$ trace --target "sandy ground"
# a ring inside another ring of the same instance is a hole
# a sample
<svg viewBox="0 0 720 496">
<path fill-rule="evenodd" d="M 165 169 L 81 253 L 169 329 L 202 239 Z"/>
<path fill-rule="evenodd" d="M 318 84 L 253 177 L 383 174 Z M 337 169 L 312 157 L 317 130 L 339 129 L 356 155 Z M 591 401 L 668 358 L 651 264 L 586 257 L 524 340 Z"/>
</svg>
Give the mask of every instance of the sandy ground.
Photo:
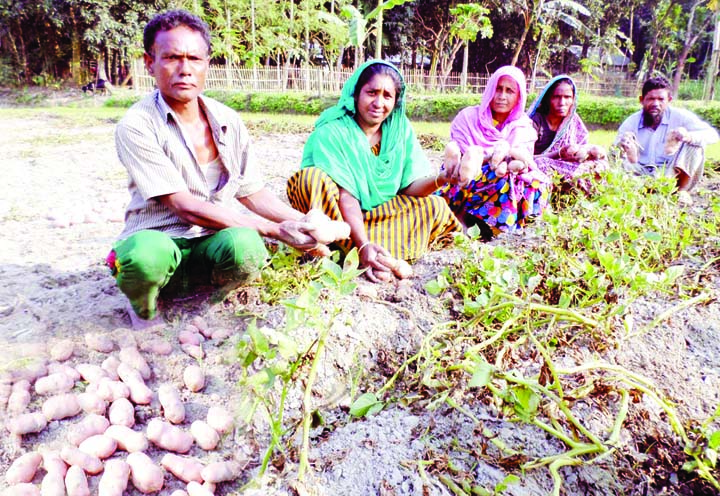
<svg viewBox="0 0 720 496">
<path fill-rule="evenodd" d="M 130 331 L 124 300 L 102 262 L 119 230 L 127 197 L 125 173 L 113 149 L 113 121 L 73 124 L 49 112 L 22 116 L 6 114 L 0 108 L 0 145 L 4 187 L 0 202 L 0 350 L 0 372 L 21 368 L 35 359 L 47 360 L 57 343 L 66 338 L 75 342 L 74 354 L 66 363 L 100 363 L 106 357 L 84 345 L 84 333 L 107 333 L 120 347 L 160 339 L 172 344 L 173 352 L 168 357 L 145 353 L 153 368 L 152 389 L 165 381 L 181 386 L 183 368 L 196 361 L 181 351 L 176 336 L 193 317 L 201 316 L 213 329 L 230 329 L 231 338 L 206 342 L 203 363 L 209 383 L 201 393 L 182 392 L 189 412 L 185 425 L 204 416 L 210 405 L 222 404 L 239 416 L 240 394 L 236 384 L 242 372 L 233 348 L 249 321 L 238 314 L 256 314 L 264 325 L 275 326 L 283 320 L 283 308 L 264 304 L 259 297 L 262 287 L 245 287 L 220 303 L 202 296 L 175 304 L 165 312 L 166 327 L 140 332 Z M 451 494 L 435 475 L 419 470 L 419 462 L 453 451 L 471 453 L 485 442 L 469 417 L 447 407 L 433 410 L 393 406 L 367 419 L 353 421 L 346 412 L 352 398 L 371 384 L 362 383 L 373 371 L 398 365 L 401 357 L 413 354 L 432 325 L 449 319 L 447 305 L 424 292 L 423 285 L 459 255 L 453 249 L 428 255 L 415 266 L 415 276 L 406 284 L 392 283 L 377 287 L 362 282 L 360 291 L 337 301 L 343 312 L 330 333 L 313 398 L 325 418 L 325 428 L 313 430 L 310 459 L 313 470 L 303 483 L 296 480 L 296 460 L 272 466 L 257 489 L 246 489 L 242 494 L 404 495 Z M 713 297 L 704 305 L 679 312 L 661 326 L 614 349 L 601 351 L 603 358 L 641 373 L 658 383 L 686 418 L 704 419 L 712 413 L 720 400 L 720 310 L 717 279 L 709 277 L 705 284 Z M 643 401 L 633 406 L 628 423 L 632 438 L 624 428 L 620 453 L 594 465 L 563 469 L 566 494 L 693 494 L 677 480 L 678 458 L 661 459 L 655 440 L 668 433 L 654 424 L 662 413 Z M 239 484 L 251 480 L 267 441 L 267 427 L 261 418 L 250 424 L 241 424 L 211 453 L 194 446 L 190 454 L 206 461 L 233 458 L 244 461 L 245 469 L 238 483 L 218 485 L 217 494 L 238 493 Z M 260 135 L 255 137 L 257 155 L 270 187 L 282 196 L 285 180 L 298 165 L 305 135 Z M 539 456 L 555 452 L 561 448 L 539 429 L 493 418 L 483 404 L 468 407 L 507 443 Z M 20 445 L 5 436 L 0 447 L 0 475 L 22 453 L 35 449 L 60 449 L 68 426 L 78 421 L 79 417 L 53 422 L 40 434 L 26 436 Z M 504 478 L 506 472 L 491 455 L 469 460 L 463 468 L 490 489 Z M 553 482 L 545 470 L 527 472 L 520 483 L 509 488 L 507 494 L 549 494 Z M 640 325 L 677 302 L 661 296 L 636 302 L 631 311 Z M 160 415 L 158 404 L 135 409 L 140 431 L 149 418 Z M 300 391 L 291 391 L 287 406 L 291 418 L 300 410 Z M 606 422 L 603 411 L 588 403 L 587 417 Z M 167 474 L 164 495 L 182 486 L 176 479 Z M 589 359 L 601 352 L 580 347 L 571 353 Z M 669 479 L 664 489 L 657 489 L 655 476 L 661 472 Z M 28 410 L 38 410 L 41 399 L 34 396 Z M 315 337 L 299 335 L 296 340 L 309 345 Z M 157 461 L 163 453 L 152 448 L 149 453 Z M 90 486 L 96 489 L 99 477 L 92 477 Z M 34 482 L 39 483 L 44 472 L 40 470 Z"/>
</svg>

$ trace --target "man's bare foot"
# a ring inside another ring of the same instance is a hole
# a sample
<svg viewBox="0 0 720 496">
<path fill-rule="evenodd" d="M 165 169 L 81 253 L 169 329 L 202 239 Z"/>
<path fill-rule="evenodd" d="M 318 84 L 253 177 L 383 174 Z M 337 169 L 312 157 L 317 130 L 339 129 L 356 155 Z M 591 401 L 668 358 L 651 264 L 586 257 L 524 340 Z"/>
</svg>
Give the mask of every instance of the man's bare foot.
<svg viewBox="0 0 720 496">
<path fill-rule="evenodd" d="M 126 306 L 126 310 L 130 319 L 132 329 L 138 331 L 146 330 L 147 329 L 165 327 L 165 322 L 160 314 L 156 315 L 153 319 L 146 320 L 137 315 L 129 301 Z"/>
</svg>

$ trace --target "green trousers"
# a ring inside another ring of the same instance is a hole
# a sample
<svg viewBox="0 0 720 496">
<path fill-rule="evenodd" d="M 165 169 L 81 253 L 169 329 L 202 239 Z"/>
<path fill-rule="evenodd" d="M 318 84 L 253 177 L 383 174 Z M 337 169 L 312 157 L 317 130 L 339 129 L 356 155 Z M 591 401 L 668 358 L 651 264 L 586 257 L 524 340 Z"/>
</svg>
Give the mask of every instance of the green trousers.
<svg viewBox="0 0 720 496">
<path fill-rule="evenodd" d="M 136 314 L 144 319 L 153 319 L 157 312 L 157 301 L 160 294 L 185 294 L 197 286 L 209 285 L 225 287 L 230 284 L 238 285 L 256 277 L 269 256 L 262 237 L 252 228 L 226 228 L 210 236 L 194 238 L 171 238 L 162 232 L 151 230 L 140 231 L 123 240 L 117 242 L 108 256 L 107 261 L 120 289 L 128 298 Z"/>
</svg>

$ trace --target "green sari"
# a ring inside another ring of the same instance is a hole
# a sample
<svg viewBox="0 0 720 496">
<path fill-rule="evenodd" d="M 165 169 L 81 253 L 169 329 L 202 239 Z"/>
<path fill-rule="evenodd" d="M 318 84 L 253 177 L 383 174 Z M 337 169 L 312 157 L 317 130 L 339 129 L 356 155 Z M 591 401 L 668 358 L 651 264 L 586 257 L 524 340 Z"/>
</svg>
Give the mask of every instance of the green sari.
<svg viewBox="0 0 720 496">
<path fill-rule="evenodd" d="M 403 84 L 394 109 L 382 124 L 381 152 L 376 156 L 371 150 L 367 137 L 355 120 L 355 89 L 360 75 L 369 65 L 382 64 L 397 70 L 392 64 L 379 60 L 371 60 L 359 67 L 345 83 L 338 103 L 321 114 L 304 148 L 301 168 L 314 167 L 321 169 L 339 186 L 347 191 L 360 202 L 361 208 L 367 211 L 392 199 L 402 190 L 418 179 L 430 175 L 432 168 L 405 114 L 405 88 Z"/>
</svg>

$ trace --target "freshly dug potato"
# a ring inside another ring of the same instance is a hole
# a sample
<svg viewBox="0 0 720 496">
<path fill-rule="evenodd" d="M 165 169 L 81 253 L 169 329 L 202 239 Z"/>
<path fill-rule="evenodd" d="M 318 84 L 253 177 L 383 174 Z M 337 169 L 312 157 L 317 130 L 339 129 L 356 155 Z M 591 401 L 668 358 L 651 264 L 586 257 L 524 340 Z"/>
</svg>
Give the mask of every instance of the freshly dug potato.
<svg viewBox="0 0 720 496">
<path fill-rule="evenodd" d="M 153 393 L 146 385 L 139 371 L 122 361 L 118 368 L 118 374 L 123 382 L 130 388 L 130 399 L 136 404 L 148 404 L 152 401 Z"/>
<path fill-rule="evenodd" d="M 505 161 L 506 158 L 510 152 L 510 144 L 504 140 L 500 140 L 494 146 L 492 155 L 490 159 L 490 166 L 492 170 L 496 170 L 498 165 Z"/>
<path fill-rule="evenodd" d="M 82 363 L 75 366 L 75 368 L 81 376 L 83 380 L 89 383 L 95 383 L 99 382 L 103 378 L 109 377 L 106 371 L 97 365 L 85 363 Z"/>
<path fill-rule="evenodd" d="M 158 392 L 158 398 L 163 410 L 164 417 L 169 421 L 174 424 L 182 423 L 185 419 L 185 408 L 183 403 L 181 400 L 179 391 L 174 385 L 167 383 L 160 385 Z"/>
<path fill-rule="evenodd" d="M 64 477 L 67 471 L 68 467 L 66 463 L 62 459 L 57 451 L 51 450 L 41 452 L 42 458 L 42 466 L 45 471 L 49 473 L 60 473 Z"/>
<path fill-rule="evenodd" d="M 159 418 L 154 418 L 148 423 L 146 431 L 148 439 L 156 445 L 164 449 L 178 453 L 184 453 L 188 451 L 192 445 L 194 440 L 191 434 L 174 425 Z"/>
<path fill-rule="evenodd" d="M 143 452 L 134 452 L 127 456 L 127 463 L 130 467 L 132 484 L 141 492 L 145 494 L 160 491 L 164 483 L 164 478 L 162 469 L 158 466 Z"/>
<path fill-rule="evenodd" d="M 391 256 L 378 255 L 378 261 L 391 268 L 392 272 L 400 279 L 405 279 L 413 275 L 413 271 L 411 267 L 408 262 L 402 259 L 398 259 Z"/>
<path fill-rule="evenodd" d="M 64 446 L 60 453 L 61 458 L 69 465 L 79 467 L 87 473 L 93 475 L 100 473 L 103 469 L 102 461 L 98 457 L 88 454 L 73 446 Z M 69 474 L 70 469 L 68 471 Z"/>
<path fill-rule="evenodd" d="M 70 466 L 65 477 L 65 483 L 67 494 L 69 496 L 90 496 L 90 492 L 86 475 L 83 469 L 78 466 Z"/>
<path fill-rule="evenodd" d="M 110 437 L 102 434 L 92 436 L 85 440 L 79 445 L 78 449 L 83 452 L 96 457 L 102 460 L 108 458 L 114 454 L 117 448 L 117 441 Z"/>
<path fill-rule="evenodd" d="M 60 362 L 68 360 L 73 354 L 74 350 L 74 344 L 72 340 L 67 339 L 56 342 L 51 348 L 50 351 L 50 356 L 52 360 L 55 360 Z"/>
<path fill-rule="evenodd" d="M 52 362 L 48 364 L 48 375 L 59 373 L 63 373 L 69 377 L 75 382 L 79 381 L 82 377 L 80 375 L 74 367 L 65 363 Z"/>
<path fill-rule="evenodd" d="M 120 350 L 119 355 L 120 362 L 127 364 L 139 371 L 144 381 L 150 379 L 152 372 L 147 362 L 140 352 L 134 347 L 125 347 Z"/>
<path fill-rule="evenodd" d="M 234 426 L 234 419 L 228 411 L 222 407 L 218 406 L 214 406 L 209 408 L 207 415 L 207 424 L 214 429 L 221 435 L 231 432 Z"/>
<path fill-rule="evenodd" d="M 204 352 L 201 346 L 197 345 L 187 344 L 181 344 L 181 348 L 183 352 L 184 352 L 191 357 L 197 360 L 201 360 L 204 356 Z"/>
<path fill-rule="evenodd" d="M 47 419 L 43 413 L 39 412 L 32 413 L 22 414 L 7 422 L 7 427 L 10 433 L 16 435 L 22 435 L 30 433 L 36 433 L 42 431 L 47 425 Z"/>
<path fill-rule="evenodd" d="M 187 330 L 183 330 L 178 333 L 178 341 L 182 344 L 188 344 L 198 346 L 204 341 L 204 337 L 198 332 L 192 332 Z"/>
<path fill-rule="evenodd" d="M 195 365 L 190 365 L 184 370 L 183 375 L 183 379 L 184 383 L 189 390 L 193 392 L 197 392 L 201 390 L 205 387 L 205 374 L 199 366 Z"/>
<path fill-rule="evenodd" d="M 214 450 L 217 446 L 220 440 L 218 432 L 205 422 L 201 420 L 196 420 L 191 424 L 190 431 L 198 446 L 205 450 Z"/>
<path fill-rule="evenodd" d="M 35 392 L 40 395 L 66 393 L 73 389 L 75 382 L 70 377 L 63 373 L 59 372 L 44 377 L 38 378 L 35 384 Z"/>
<path fill-rule="evenodd" d="M 187 492 L 183 490 L 178 489 L 178 490 L 173 491 L 170 496 L 189 496 Z"/>
<path fill-rule="evenodd" d="M 76 395 L 71 393 L 67 393 L 50 397 L 42 404 L 42 411 L 48 421 L 54 420 L 58 420 L 74 416 L 78 414 L 82 411 Z"/>
<path fill-rule="evenodd" d="M 131 453 L 147 450 L 148 446 L 148 439 L 144 433 L 132 430 L 128 427 L 121 425 L 110 425 L 105 432 L 105 435 L 114 439 L 117 443 L 117 448 Z"/>
<path fill-rule="evenodd" d="M 193 445 L 193 438 L 190 434 L 167 422 L 155 418 L 149 421 L 146 432 L 148 439 L 160 448 L 177 453 L 187 453 Z"/>
<path fill-rule="evenodd" d="M 12 385 L 11 393 L 8 399 L 7 410 L 8 414 L 13 415 L 18 415 L 25 411 L 31 400 L 30 390 L 30 382 L 27 380 L 21 380 Z"/>
<path fill-rule="evenodd" d="M 231 336 L 234 332 L 232 329 L 228 328 L 221 328 L 214 330 L 212 334 L 212 339 L 216 341 L 221 341 Z"/>
<path fill-rule="evenodd" d="M 40 492 L 41 496 L 65 496 L 66 492 L 64 478 L 64 474 L 57 472 L 48 472 L 43 478 L 41 485 Z"/>
<path fill-rule="evenodd" d="M 94 435 L 105 433 L 110 424 L 106 418 L 102 416 L 94 414 L 90 414 L 69 429 L 67 436 L 68 441 L 75 446 L 77 446 L 86 439 Z"/>
<path fill-rule="evenodd" d="M 118 459 L 111 459 L 106 462 L 104 472 L 100 480 L 98 491 L 98 496 L 123 496 L 128 486 L 128 481 L 131 470 L 130 465 L 125 461 Z"/>
<path fill-rule="evenodd" d="M 135 425 L 135 412 L 134 407 L 127 398 L 117 398 L 111 405 L 108 411 L 108 417 L 111 425 L 121 425 L 130 428 Z"/>
<path fill-rule="evenodd" d="M 126 384 L 118 380 L 102 379 L 97 385 L 95 393 L 105 401 L 112 402 L 120 398 L 130 398 L 130 389 Z"/>
<path fill-rule="evenodd" d="M 337 241 L 347 239 L 350 235 L 350 225 L 345 222 L 332 220 L 319 209 L 312 209 L 304 216 L 299 220 L 312 224 L 314 228 L 309 233 L 318 243 L 327 244 Z"/>
<path fill-rule="evenodd" d="M 153 355 L 169 355 L 172 351 L 172 345 L 167 341 L 163 339 L 154 339 L 146 341 L 142 341 L 139 345 L 140 350 Z"/>
<path fill-rule="evenodd" d="M 237 462 L 231 461 L 223 461 L 221 462 L 216 462 L 208 464 L 202 471 L 201 475 L 204 481 L 214 484 L 233 480 L 239 477 L 241 472 L 241 467 Z"/>
<path fill-rule="evenodd" d="M 213 496 L 214 492 L 202 484 L 192 481 L 187 485 L 187 492 L 189 496 Z"/>
<path fill-rule="evenodd" d="M 204 467 L 204 465 L 198 460 L 194 458 L 182 457 L 172 453 L 166 453 L 160 462 L 163 468 L 174 475 L 179 479 L 187 483 L 191 481 L 202 483 L 203 480 L 200 474 Z"/>
<path fill-rule="evenodd" d="M 84 392 L 77 395 L 77 400 L 82 410 L 86 413 L 92 414 L 105 415 L 108 405 L 107 401 L 101 398 L 98 394 L 90 392 Z"/>
<path fill-rule="evenodd" d="M 42 457 L 40 453 L 36 452 L 30 452 L 21 456 L 14 461 L 9 468 L 5 476 L 6 482 L 10 485 L 18 484 L 23 482 L 27 483 L 32 481 L 42 461 Z"/>
<path fill-rule="evenodd" d="M 204 337 L 209 339 L 212 335 L 212 331 L 206 321 L 203 317 L 198 315 L 192 318 L 190 324 L 195 326 Z"/>
<path fill-rule="evenodd" d="M 10 487 L 3 492 L 3 496 L 40 496 L 41 494 L 40 489 L 35 485 L 31 483 L 21 483 Z"/>
<path fill-rule="evenodd" d="M 119 377 L 117 373 L 117 369 L 120 363 L 120 360 L 114 356 L 111 355 L 104 360 L 101 365 L 101 368 L 106 371 L 109 378 L 114 381 L 118 381 Z"/>
<path fill-rule="evenodd" d="M 115 347 L 114 341 L 106 334 L 85 334 L 85 342 L 90 349 L 103 353 L 108 353 L 113 351 Z"/>
</svg>

